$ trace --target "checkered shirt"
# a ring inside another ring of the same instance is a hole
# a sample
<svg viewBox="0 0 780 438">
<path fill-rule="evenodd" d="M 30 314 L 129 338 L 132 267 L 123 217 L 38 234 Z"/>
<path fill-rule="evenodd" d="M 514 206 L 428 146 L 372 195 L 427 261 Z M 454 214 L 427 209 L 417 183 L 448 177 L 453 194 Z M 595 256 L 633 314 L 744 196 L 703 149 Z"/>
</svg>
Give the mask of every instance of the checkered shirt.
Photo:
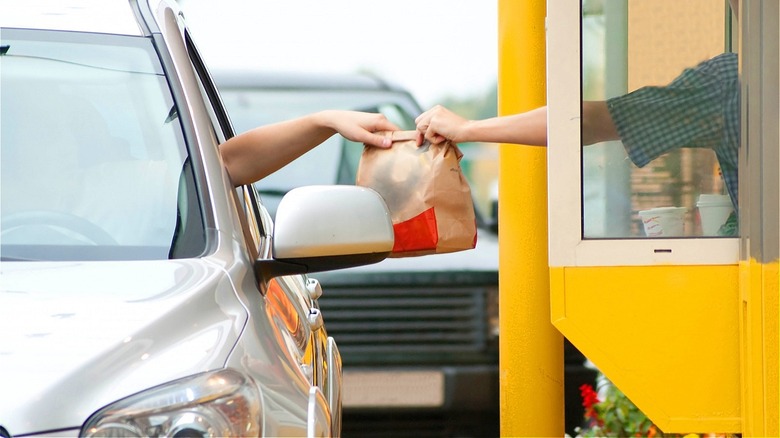
<svg viewBox="0 0 780 438">
<path fill-rule="evenodd" d="M 713 148 L 719 163 L 723 178 L 735 207 L 738 199 L 737 175 L 740 134 L 740 108 L 737 55 L 733 53 L 724 53 L 685 71 L 665 87 L 644 87 L 628 94 L 606 100 L 608 109 L 630 159 L 640 168 L 666 152 L 679 147 Z"/>
</svg>

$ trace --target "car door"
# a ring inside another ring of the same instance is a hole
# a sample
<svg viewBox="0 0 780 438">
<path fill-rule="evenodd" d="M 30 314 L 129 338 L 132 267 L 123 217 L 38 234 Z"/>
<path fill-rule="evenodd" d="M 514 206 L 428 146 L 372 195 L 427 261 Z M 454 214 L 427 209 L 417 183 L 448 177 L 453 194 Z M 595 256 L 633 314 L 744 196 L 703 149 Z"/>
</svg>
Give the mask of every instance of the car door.
<svg viewBox="0 0 780 438">
<path fill-rule="evenodd" d="M 341 399 L 339 390 L 341 378 L 341 360 L 332 338 L 327 337 L 322 316 L 316 301 L 321 291 L 317 282 L 301 274 L 270 279 L 258 279 L 258 292 L 264 295 L 266 317 L 274 323 L 277 333 L 281 333 L 289 354 L 288 358 L 298 367 L 309 383 L 308 434 L 318 436 L 325 431 L 333 435 L 338 435 L 340 428 Z M 251 260 L 271 257 L 271 245 L 273 226 L 271 217 L 251 185 L 245 185 L 234 189 L 235 200 L 240 217 L 244 239 Z M 232 126 L 208 71 L 185 27 L 184 34 L 188 52 L 212 123 L 214 134 L 220 143 L 235 135 Z"/>
</svg>

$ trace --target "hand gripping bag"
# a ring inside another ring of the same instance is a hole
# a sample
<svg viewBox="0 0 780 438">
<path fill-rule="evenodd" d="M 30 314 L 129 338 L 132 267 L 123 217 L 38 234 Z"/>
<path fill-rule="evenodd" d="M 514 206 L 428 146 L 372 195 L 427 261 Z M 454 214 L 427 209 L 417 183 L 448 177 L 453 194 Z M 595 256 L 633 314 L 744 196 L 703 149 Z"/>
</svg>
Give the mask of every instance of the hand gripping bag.
<svg viewBox="0 0 780 438">
<path fill-rule="evenodd" d="M 419 148 L 416 144 L 416 131 L 395 131 L 382 133 L 394 141 L 390 149 L 365 146 L 358 168 L 356 184 L 374 189 L 383 197 L 391 214 L 395 235 L 395 245 L 389 257 L 409 257 L 474 249 L 477 239 L 477 231 L 474 207 L 469 185 L 462 172 L 460 161 L 463 155 L 455 143 L 447 142 L 436 144 L 425 143 Z"/>
</svg>

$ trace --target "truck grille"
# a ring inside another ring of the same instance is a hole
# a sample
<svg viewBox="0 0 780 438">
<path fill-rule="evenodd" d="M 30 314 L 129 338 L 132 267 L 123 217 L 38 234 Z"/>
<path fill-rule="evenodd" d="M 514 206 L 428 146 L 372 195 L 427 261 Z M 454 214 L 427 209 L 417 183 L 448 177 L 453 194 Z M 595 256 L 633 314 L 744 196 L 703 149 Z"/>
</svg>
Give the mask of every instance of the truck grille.
<svg viewBox="0 0 780 438">
<path fill-rule="evenodd" d="M 458 288 L 444 287 L 336 287 L 325 285 L 325 295 L 319 300 L 324 316 L 329 335 L 334 337 L 344 358 L 368 354 L 384 355 L 389 354 L 427 353 L 433 355 L 448 353 L 467 353 L 482 352 L 486 348 L 487 328 L 485 313 L 485 288 L 475 286 Z"/>
</svg>

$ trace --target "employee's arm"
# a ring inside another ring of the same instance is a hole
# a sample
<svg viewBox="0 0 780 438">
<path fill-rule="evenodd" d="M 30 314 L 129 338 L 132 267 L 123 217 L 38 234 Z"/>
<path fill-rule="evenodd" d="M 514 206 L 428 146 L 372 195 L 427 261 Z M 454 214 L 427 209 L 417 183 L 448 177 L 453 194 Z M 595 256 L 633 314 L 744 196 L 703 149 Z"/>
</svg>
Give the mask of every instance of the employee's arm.
<svg viewBox="0 0 780 438">
<path fill-rule="evenodd" d="M 441 106 L 435 106 L 421 115 L 416 119 L 419 144 L 425 139 L 435 144 L 448 139 L 456 143 L 477 142 L 505 143 L 543 146 L 547 145 L 547 107 L 541 107 L 522 113 L 479 120 L 468 120 Z M 605 101 L 585 101 L 582 112 L 583 144 L 587 145 L 619 138 Z"/>
</svg>

